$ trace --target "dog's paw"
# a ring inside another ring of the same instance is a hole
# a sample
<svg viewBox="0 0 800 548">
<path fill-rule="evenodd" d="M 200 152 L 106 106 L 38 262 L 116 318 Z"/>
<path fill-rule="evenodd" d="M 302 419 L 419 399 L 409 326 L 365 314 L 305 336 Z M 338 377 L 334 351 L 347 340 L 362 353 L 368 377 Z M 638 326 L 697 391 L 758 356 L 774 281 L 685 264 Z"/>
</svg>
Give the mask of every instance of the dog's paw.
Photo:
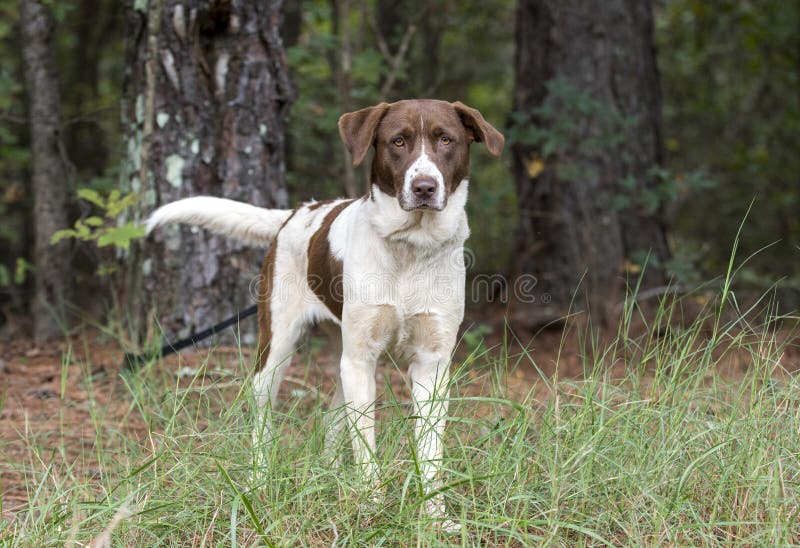
<svg viewBox="0 0 800 548">
<path fill-rule="evenodd" d="M 432 518 L 437 521 L 437 524 L 441 531 L 449 534 L 451 533 L 455 533 L 461 530 L 462 525 L 446 517 L 446 511 L 443 497 L 440 495 L 426 501 L 426 510 L 428 515 Z"/>
<path fill-rule="evenodd" d="M 369 499 L 370 503 L 375 507 L 379 507 L 385 504 L 385 497 L 384 488 L 382 484 L 377 480 L 373 480 L 371 484 Z"/>
<path fill-rule="evenodd" d="M 458 532 L 463 528 L 461 524 L 450 519 L 445 519 L 440 522 L 440 528 L 442 532 L 449 534 L 454 534 Z"/>
</svg>

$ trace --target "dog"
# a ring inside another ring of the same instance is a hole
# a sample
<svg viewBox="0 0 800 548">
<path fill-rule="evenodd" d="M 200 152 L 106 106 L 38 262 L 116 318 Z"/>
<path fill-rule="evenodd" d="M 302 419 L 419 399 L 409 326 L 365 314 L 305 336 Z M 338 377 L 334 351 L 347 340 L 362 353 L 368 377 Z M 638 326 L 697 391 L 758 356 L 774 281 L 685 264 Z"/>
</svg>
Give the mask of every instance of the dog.
<svg viewBox="0 0 800 548">
<path fill-rule="evenodd" d="M 439 470 L 443 451 L 442 439 L 448 402 L 450 360 L 464 312 L 465 269 L 462 247 L 469 234 L 465 205 L 467 200 L 470 146 L 473 142 L 483 143 L 493 157 L 501 156 L 505 137 L 482 117 L 479 111 L 461 103 L 436 100 L 409 100 L 385 103 L 342 115 L 337 126 L 355 167 L 363 162 L 370 148 L 374 148 L 368 195 L 356 200 L 310 201 L 293 210 L 269 210 L 221 198 L 197 197 L 175 201 L 156 210 L 147 221 L 146 232 L 166 223 L 186 223 L 255 245 L 271 245 L 262 266 L 258 297 L 259 341 L 258 370 L 254 377 L 254 394 L 264 417 L 276 403 L 279 386 L 305 325 L 328 319 L 340 326 L 342 349 L 337 390 L 332 406 L 343 410 L 345 423 L 350 427 L 354 457 L 368 482 L 377 481 L 374 407 L 376 362 L 383 352 L 395 349 L 408 361 L 416 419 L 415 436 L 422 481 L 427 494 L 440 488 Z M 425 501 L 428 513 L 450 530 L 458 526 L 446 518 L 443 494 L 439 493 Z M 270 422 L 266 417 L 254 434 L 254 444 L 263 439 Z"/>
</svg>

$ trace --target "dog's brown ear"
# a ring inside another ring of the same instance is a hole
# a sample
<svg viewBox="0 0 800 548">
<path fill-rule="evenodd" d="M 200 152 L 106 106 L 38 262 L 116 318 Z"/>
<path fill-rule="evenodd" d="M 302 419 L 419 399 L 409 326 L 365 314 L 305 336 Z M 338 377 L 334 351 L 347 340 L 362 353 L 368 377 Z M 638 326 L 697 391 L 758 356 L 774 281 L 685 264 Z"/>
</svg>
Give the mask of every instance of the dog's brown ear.
<svg viewBox="0 0 800 548">
<path fill-rule="evenodd" d="M 452 104 L 467 129 L 472 132 L 473 138 L 478 142 L 483 142 L 491 155 L 498 158 L 502 152 L 505 140 L 503 135 L 499 131 L 486 121 L 479 111 L 460 102 L 454 102 Z"/>
<path fill-rule="evenodd" d="M 342 115 L 338 122 L 340 136 L 349 152 L 354 166 L 360 165 L 374 141 L 378 124 L 389 107 L 389 103 L 380 103 L 378 105 Z"/>
</svg>

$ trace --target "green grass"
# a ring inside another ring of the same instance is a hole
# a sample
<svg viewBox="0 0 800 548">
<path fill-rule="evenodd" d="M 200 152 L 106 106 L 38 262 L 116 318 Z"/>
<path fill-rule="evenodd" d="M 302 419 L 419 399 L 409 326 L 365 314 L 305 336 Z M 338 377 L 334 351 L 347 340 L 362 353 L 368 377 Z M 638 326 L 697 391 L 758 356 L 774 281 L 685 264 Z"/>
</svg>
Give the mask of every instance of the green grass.
<svg viewBox="0 0 800 548">
<path fill-rule="evenodd" d="M 452 518 L 464 525 L 460 533 L 445 535 L 424 513 L 424 501 L 408 441 L 414 428 L 406 406 L 390 389 L 381 404 L 378 447 L 382 478 L 380 503 L 372 502 L 373 493 L 360 488 L 359 475 L 352 463 L 333 469 L 322 452 L 324 396 L 291 399 L 282 409 L 268 467 L 253 475 L 248 386 L 235 378 L 251 366 L 245 357 L 230 377 L 202 376 L 220 362 L 214 353 L 198 375 L 182 383 L 156 362 L 133 374 L 123 374 L 124 383 L 113 395 L 118 409 L 113 414 L 93 399 L 92 362 L 78 362 L 90 400 L 88 409 L 94 441 L 77 450 L 70 445 L 70 425 L 61 421 L 56 432 L 23 434 L 26 459 L 10 459 L 0 444 L 0 472 L 24 482 L 29 506 L 5 513 L 0 526 L 0 543 L 7 546 L 60 546 L 67 542 L 87 543 L 105 530 L 115 546 L 464 545 L 783 545 L 800 543 L 800 388 L 797 377 L 783 370 L 782 359 L 793 343 L 795 332 L 773 331 L 763 318 L 769 302 L 741 312 L 726 287 L 717 307 L 681 327 L 682 301 L 659 306 L 640 336 L 631 335 L 639 310 L 632 305 L 625 309 L 618 334 L 602 342 L 589 331 L 564 336 L 565 341 L 576 339 L 582 378 L 547 375 L 534 350 L 506 345 L 489 349 L 477 344 L 475 353 L 455 365 L 442 488 Z M 524 394 L 508 392 L 504 380 L 518 368 L 536 376 Z"/>
</svg>

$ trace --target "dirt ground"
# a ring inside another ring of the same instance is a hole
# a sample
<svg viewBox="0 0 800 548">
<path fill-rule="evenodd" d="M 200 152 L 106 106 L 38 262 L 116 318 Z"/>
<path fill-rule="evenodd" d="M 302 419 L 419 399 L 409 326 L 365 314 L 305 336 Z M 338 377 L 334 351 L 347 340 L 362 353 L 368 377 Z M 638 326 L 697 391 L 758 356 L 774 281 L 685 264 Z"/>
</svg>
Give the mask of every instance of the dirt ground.
<svg viewBox="0 0 800 548">
<path fill-rule="evenodd" d="M 121 374 L 122 350 L 118 342 L 99 333 L 90 332 L 75 337 L 69 344 L 65 341 L 42 345 L 23 340 L 0 345 L 0 472 L 0 492 L 3 513 L 9 516 L 26 507 L 31 486 L 26 485 L 18 472 L 10 472 L 8 463 L 20 463 L 32 458 L 26 440 L 52 440 L 52 448 L 66 448 L 69 454 L 60 456 L 67 462 L 80 456 L 83 475 L 97 473 L 91 456 L 96 438 L 91 407 L 103 409 L 104 421 L 117 421 L 124 433 L 145 439 L 149 432 L 138 414 L 130 412 L 130 400 Z M 463 361 L 476 347 L 498 357 L 506 348 L 508 368 L 502 375 L 510 399 L 522 399 L 544 376 L 551 376 L 558 369 L 559 378 L 579 377 L 581 373 L 580 345 L 574 331 L 563 340 L 561 330 L 519 334 L 504 341 L 504 328 L 501 320 L 484 329 L 487 333 L 481 347 L 473 341 L 462 340 L 457 360 Z M 284 396 L 321 395 L 322 399 L 332 396 L 337 365 L 323 343 L 315 338 L 306 341 L 307 350 L 294 360 L 283 388 Z M 244 373 L 242 364 L 253 363 L 249 354 L 241 361 L 236 347 L 218 346 L 213 349 L 212 363 L 227 373 L 209 371 L 210 382 L 228 383 L 233 398 Z M 201 348 L 165 358 L 163 362 L 164 373 L 188 385 L 197 370 L 208 358 L 209 348 Z M 378 370 L 378 388 L 390 385 L 403 402 L 409 399 L 407 380 L 403 372 L 383 363 Z M 726 361 L 726 374 L 734 378 L 747 369 L 748 356 L 733 354 Z M 800 351 L 796 343 L 782 357 L 782 366 L 789 371 L 800 370 Z M 480 383 L 470 383 L 470 391 L 482 391 Z M 467 377 L 487 373 L 485 364 L 482 373 L 469 371 Z M 30 467 L 37 470 L 41 463 L 30 462 Z M 534 356 L 535 365 L 526 355 Z"/>
</svg>

